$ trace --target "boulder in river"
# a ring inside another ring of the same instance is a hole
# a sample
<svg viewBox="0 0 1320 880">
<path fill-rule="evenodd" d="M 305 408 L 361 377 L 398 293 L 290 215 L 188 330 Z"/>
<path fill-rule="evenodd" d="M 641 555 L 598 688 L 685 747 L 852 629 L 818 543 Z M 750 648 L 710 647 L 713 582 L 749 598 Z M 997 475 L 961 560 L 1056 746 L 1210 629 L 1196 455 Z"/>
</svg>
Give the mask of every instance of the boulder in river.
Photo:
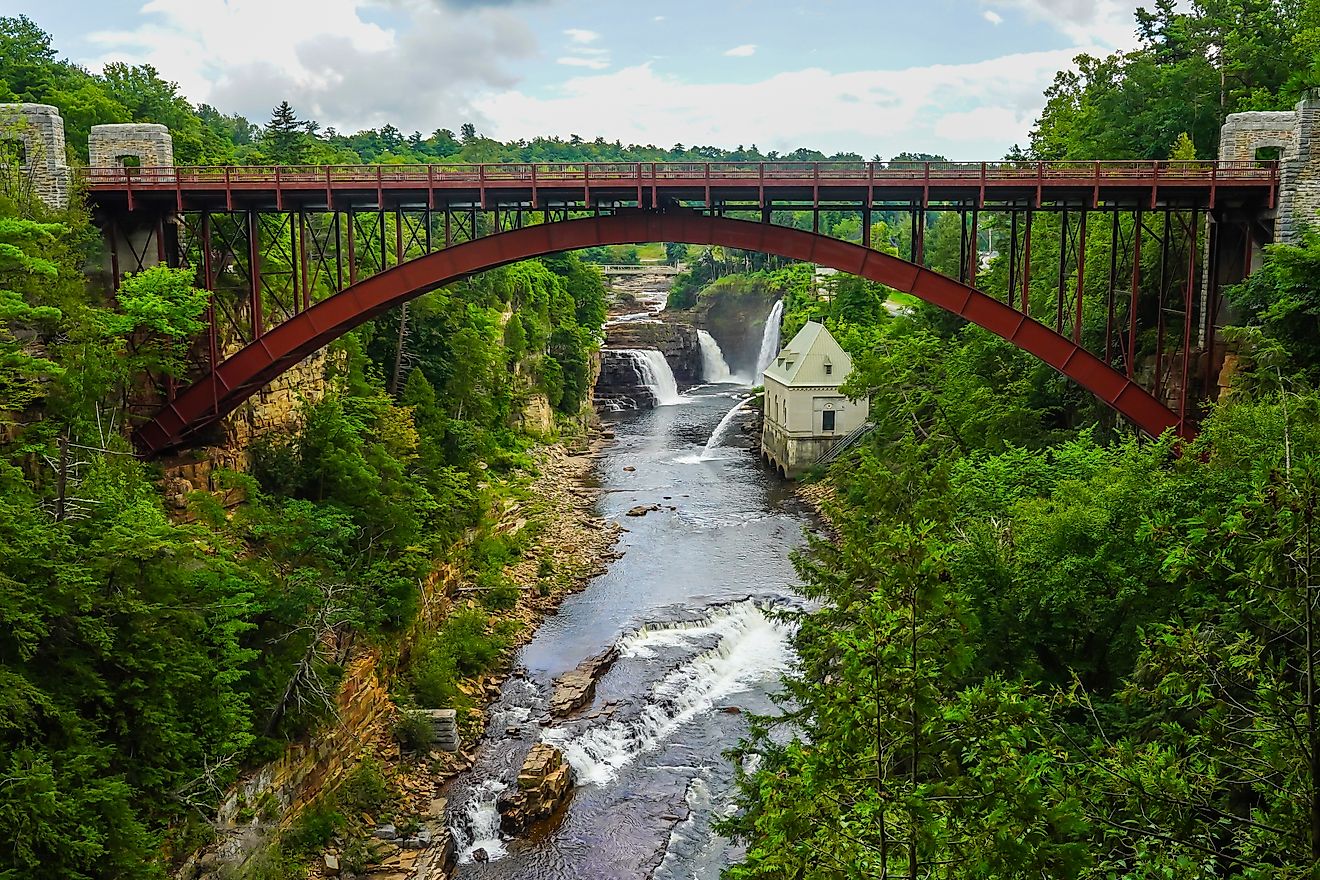
<svg viewBox="0 0 1320 880">
<path fill-rule="evenodd" d="M 501 829 L 508 835 L 520 834 L 535 822 L 550 816 L 569 799 L 573 787 L 571 767 L 557 747 L 546 743 L 537 743 L 530 751 L 518 776 L 515 787 L 502 793 L 497 800 L 496 806 L 501 818 Z"/>
<path fill-rule="evenodd" d="M 618 649 L 612 646 L 606 650 L 584 661 L 575 669 L 561 675 L 554 681 L 554 690 L 550 700 L 549 711 L 552 717 L 564 717 L 587 705 L 594 697 L 596 683 L 612 666 L 618 657 Z"/>
<path fill-rule="evenodd" d="M 631 508 L 627 511 L 626 515 L 630 517 L 641 517 L 646 515 L 647 513 L 661 510 L 660 506 L 655 503 L 650 505 L 638 505 Z"/>
</svg>

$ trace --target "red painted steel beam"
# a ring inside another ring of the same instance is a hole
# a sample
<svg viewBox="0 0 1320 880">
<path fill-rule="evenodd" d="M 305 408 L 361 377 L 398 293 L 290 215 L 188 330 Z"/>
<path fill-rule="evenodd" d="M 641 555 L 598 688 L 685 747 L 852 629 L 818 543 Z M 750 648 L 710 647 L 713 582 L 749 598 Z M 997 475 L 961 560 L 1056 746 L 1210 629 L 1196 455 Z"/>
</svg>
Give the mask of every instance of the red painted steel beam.
<svg viewBox="0 0 1320 880">
<path fill-rule="evenodd" d="M 1178 426 L 1178 417 L 1143 388 L 1063 336 L 974 288 L 902 259 L 853 244 L 791 228 L 676 211 L 671 213 L 631 212 L 532 226 L 480 238 L 399 265 L 350 287 L 277 326 L 256 343 L 246 346 L 189 388 L 135 433 L 135 441 L 144 453 L 157 454 L 182 445 L 191 434 L 232 411 L 265 384 L 323 346 L 370 319 L 427 292 L 488 269 L 539 256 L 600 245 L 633 244 L 655 241 L 734 247 L 827 266 L 907 292 L 989 330 L 1035 356 L 1087 389 L 1153 437 Z"/>
</svg>

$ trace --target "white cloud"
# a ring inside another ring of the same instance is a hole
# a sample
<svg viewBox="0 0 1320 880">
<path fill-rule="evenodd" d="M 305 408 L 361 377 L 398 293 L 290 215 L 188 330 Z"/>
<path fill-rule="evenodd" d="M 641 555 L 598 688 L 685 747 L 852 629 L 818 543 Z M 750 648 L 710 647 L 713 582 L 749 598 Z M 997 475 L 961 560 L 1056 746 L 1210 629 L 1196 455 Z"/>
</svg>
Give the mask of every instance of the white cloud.
<svg viewBox="0 0 1320 880">
<path fill-rule="evenodd" d="M 988 9 L 983 12 L 984 19 L 993 25 L 997 26 L 1003 23 L 1004 20 L 1002 16 L 993 10 Z"/>
<path fill-rule="evenodd" d="M 666 16 L 662 15 L 657 15 L 652 18 L 652 22 L 662 22 L 666 20 Z"/>
<path fill-rule="evenodd" d="M 569 28 L 564 31 L 564 34 L 568 36 L 572 42 L 580 44 L 588 44 L 597 41 L 601 35 L 597 32 L 585 29 Z"/>
<path fill-rule="evenodd" d="M 729 57 L 748 57 L 755 54 L 757 47 L 755 44 L 744 44 L 726 50 L 723 54 Z"/>
<path fill-rule="evenodd" d="M 815 68 L 782 73 L 754 83 L 694 83 L 656 71 L 648 62 L 603 75 L 585 75 L 568 80 L 554 97 L 533 96 L 514 89 L 490 96 L 479 105 L 497 137 L 512 138 L 575 133 L 643 144 L 756 144 L 762 149 L 784 152 L 803 146 L 889 156 L 906 149 L 945 152 L 953 159 L 996 159 L 1015 142 L 1023 142 L 1043 102 L 1042 94 L 1057 70 L 1069 66 L 1076 48 L 1006 56 L 970 64 L 837 73 Z"/>
<path fill-rule="evenodd" d="M 585 68 L 596 70 L 602 70 L 609 67 L 609 62 L 601 59 L 576 56 L 564 56 L 556 59 L 556 63 L 567 66 Z"/>
<path fill-rule="evenodd" d="M 273 105 L 288 98 L 300 116 L 348 130 L 391 122 L 401 128 L 454 127 L 455 120 L 477 119 L 472 104 L 473 95 L 512 88 L 518 81 L 510 72 L 510 62 L 531 56 L 537 45 L 530 28 L 512 11 L 490 7 L 458 9 L 423 0 L 389 0 L 390 11 L 402 21 L 397 30 L 368 20 L 365 11 L 380 8 L 379 0 L 148 0 L 141 8 L 143 18 L 136 28 L 90 34 L 89 41 L 103 49 L 101 56 L 84 60 L 94 67 L 109 61 L 153 64 L 194 101 L 211 103 L 228 112 L 238 111 L 261 123 Z"/>
<path fill-rule="evenodd" d="M 983 0 L 987 5 L 1024 12 L 1030 17 L 1051 25 L 1079 45 L 1099 46 L 1104 51 L 1133 48 L 1136 44 L 1134 13 L 1137 7 L 1144 4 L 1135 0 Z"/>
</svg>

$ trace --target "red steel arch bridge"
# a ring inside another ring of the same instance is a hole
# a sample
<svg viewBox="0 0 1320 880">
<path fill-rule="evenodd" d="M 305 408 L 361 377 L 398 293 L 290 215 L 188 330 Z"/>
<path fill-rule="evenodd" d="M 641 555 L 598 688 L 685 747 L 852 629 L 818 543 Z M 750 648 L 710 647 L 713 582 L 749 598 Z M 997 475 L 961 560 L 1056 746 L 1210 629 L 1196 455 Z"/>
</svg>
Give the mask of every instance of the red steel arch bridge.
<svg viewBox="0 0 1320 880">
<path fill-rule="evenodd" d="M 748 163 L 679 163 L 87 168 L 83 173 L 84 190 L 108 243 L 110 280 L 158 263 L 193 268 L 200 286 L 212 292 L 206 337 L 196 344 L 197 377 L 187 388 L 167 383 L 162 407 L 137 429 L 135 439 L 143 454 L 156 455 L 201 441 L 209 428 L 278 375 L 348 330 L 423 293 L 480 271 L 526 258 L 590 246 L 658 241 L 722 245 L 808 261 L 875 280 L 939 306 L 1011 341 L 1085 387 L 1147 434 L 1193 434 L 1201 400 L 1214 392 L 1223 286 L 1246 276 L 1256 244 L 1270 237 L 1268 218 L 1278 198 L 1279 174 L 1275 162 L 1222 162 Z M 956 212 L 961 228 L 956 270 L 947 275 L 930 270 L 925 235 L 933 214 Z M 998 300 L 974 287 L 984 260 L 979 232 L 992 222 L 999 234 L 994 253 L 1007 268 L 1007 296 Z M 872 218 L 879 213 L 910 222 L 907 253 L 894 257 L 871 247 Z M 861 242 L 843 242 L 820 233 L 821 213 L 854 212 L 861 221 Z M 1047 260 L 1032 252 L 1033 225 L 1048 214 L 1058 242 Z M 1084 332 L 1084 291 L 1103 292 L 1103 332 Z M 1102 278 L 1088 277 L 1087 241 L 1113 242 Z M 811 215 L 811 231 L 784 223 L 788 212 Z M 1049 279 L 1050 303 L 1040 303 L 1041 278 Z"/>
</svg>

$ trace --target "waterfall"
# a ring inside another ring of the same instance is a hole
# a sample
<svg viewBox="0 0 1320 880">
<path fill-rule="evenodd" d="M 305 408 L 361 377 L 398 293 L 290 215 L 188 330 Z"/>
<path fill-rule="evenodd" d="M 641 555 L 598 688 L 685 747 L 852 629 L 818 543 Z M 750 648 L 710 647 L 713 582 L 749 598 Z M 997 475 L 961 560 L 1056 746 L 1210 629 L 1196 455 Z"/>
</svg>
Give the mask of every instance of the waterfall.
<svg viewBox="0 0 1320 880">
<path fill-rule="evenodd" d="M 620 349 L 621 353 L 628 355 L 633 361 L 641 381 L 655 396 L 657 406 L 673 405 L 682 402 L 673 372 L 664 356 L 660 351 L 652 349 Z"/>
<path fill-rule="evenodd" d="M 708 459 L 713 457 L 714 450 L 721 445 L 725 436 L 731 429 L 734 418 L 743 407 L 754 398 L 749 396 L 739 401 L 723 418 L 714 430 L 709 438 L 701 455 L 701 459 Z"/>
<path fill-rule="evenodd" d="M 701 620 L 644 627 L 618 642 L 621 658 L 649 660 L 677 650 L 688 657 L 653 685 L 639 714 L 629 718 L 615 718 L 576 732 L 560 727 L 544 730 L 542 739 L 559 747 L 571 765 L 579 784 L 604 784 L 617 777 L 618 772 L 645 753 L 658 748 L 688 721 L 713 710 L 719 701 L 742 692 L 763 680 L 773 680 L 787 665 L 791 657 L 791 627 L 775 619 L 769 609 L 750 599 L 716 609 Z"/>
<path fill-rule="evenodd" d="M 780 345 L 780 323 L 783 311 L 783 303 L 780 299 L 773 306 L 767 318 L 762 337 L 760 351 L 758 355 L 755 375 L 753 379 L 753 383 L 760 384 L 765 369 L 771 365 L 779 351 Z"/>
<path fill-rule="evenodd" d="M 703 378 L 705 382 L 716 384 L 729 384 L 737 382 L 731 372 L 718 343 L 709 332 L 700 329 L 697 331 L 703 365 Z"/>
<path fill-rule="evenodd" d="M 510 785 L 501 779 L 485 779 L 478 785 L 478 790 L 450 825 L 460 863 L 467 864 L 473 862 L 472 853 L 477 849 L 484 849 L 491 861 L 497 860 L 508 853 L 501 837 L 500 824 L 500 815 L 497 808 L 497 796 Z"/>
</svg>

